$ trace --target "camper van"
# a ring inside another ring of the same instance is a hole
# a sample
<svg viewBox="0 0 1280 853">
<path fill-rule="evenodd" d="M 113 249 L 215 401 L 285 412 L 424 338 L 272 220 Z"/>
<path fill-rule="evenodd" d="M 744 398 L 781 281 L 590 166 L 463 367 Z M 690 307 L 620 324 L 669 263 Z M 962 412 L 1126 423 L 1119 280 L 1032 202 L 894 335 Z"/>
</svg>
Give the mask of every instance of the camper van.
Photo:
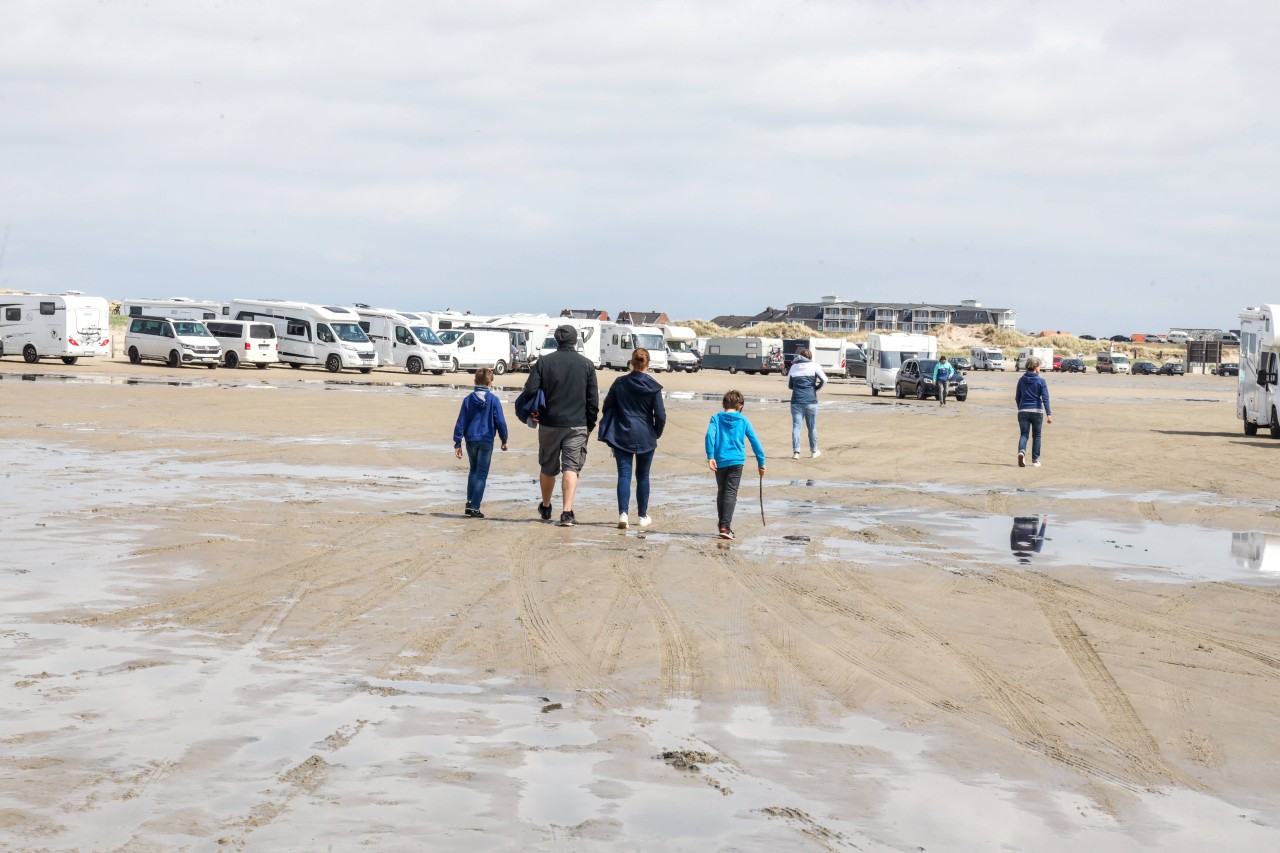
<svg viewBox="0 0 1280 853">
<path fill-rule="evenodd" d="M 973 346 L 970 352 L 970 357 L 972 365 L 971 370 L 1006 370 L 1006 363 L 1002 352 L 998 347 L 984 346 Z"/>
<path fill-rule="evenodd" d="M 1024 372 L 1028 360 L 1033 358 L 1038 359 L 1041 366 L 1047 372 L 1052 368 L 1054 355 L 1052 347 L 1023 347 L 1018 350 L 1016 361 L 1016 370 Z"/>
<path fill-rule="evenodd" d="M 779 338 L 749 337 L 708 337 L 703 355 L 703 365 L 705 369 L 727 370 L 732 374 L 741 370 L 749 374 L 779 372 L 784 372 L 783 341 Z"/>
<path fill-rule="evenodd" d="M 515 313 L 491 317 L 485 325 L 509 329 L 512 339 L 512 356 L 510 366 L 511 371 L 528 370 L 537 359 L 544 346 L 545 340 L 551 336 L 561 318 L 552 318 L 545 314 Z M 598 351 L 596 364 L 598 368 Z"/>
<path fill-rule="evenodd" d="M 219 303 L 199 301 L 184 297 L 174 297 L 161 299 L 147 298 L 134 298 L 120 300 L 119 314 L 129 317 L 145 316 L 200 320 L 204 321 L 228 316 L 227 307 Z"/>
<path fill-rule="evenodd" d="M 1236 411 L 1242 422 L 1245 435 L 1256 435 L 1260 427 L 1267 427 L 1271 438 L 1280 438 L 1280 338 L 1275 324 L 1280 318 L 1280 304 L 1265 304 L 1260 306 L 1248 308 L 1241 314 L 1241 337 Z"/>
<path fill-rule="evenodd" d="M 34 364 L 44 357 L 59 357 L 66 365 L 75 364 L 80 357 L 110 356 L 109 307 L 104 298 L 87 296 L 72 292 L 60 295 L 28 294 L 0 294 L 0 357 L 21 354 L 26 363 Z"/>
<path fill-rule="evenodd" d="M 366 305 L 355 305 L 359 324 L 373 344 L 378 357 L 378 364 L 403 368 L 406 372 L 416 375 L 428 370 L 437 375 L 444 373 L 445 365 L 435 348 L 444 344 L 417 314 L 386 309 L 372 308 Z"/>
<path fill-rule="evenodd" d="M 1167 342 L 1171 344 L 1175 344 L 1179 345 L 1187 343 L 1191 339 L 1188 332 L 1181 330 L 1172 329 L 1165 337 Z"/>
<path fill-rule="evenodd" d="M 228 320 L 208 320 L 203 323 L 212 336 L 217 339 L 222 351 L 222 362 L 228 368 L 236 368 L 241 364 L 251 364 L 263 370 L 273 363 L 279 363 L 278 342 L 274 325 L 269 323 Z"/>
<path fill-rule="evenodd" d="M 662 331 L 666 346 L 668 363 L 671 370 L 678 372 L 696 372 L 700 366 L 699 355 L 695 352 L 696 334 L 691 328 L 675 325 L 664 324 L 657 327 Z"/>
<path fill-rule="evenodd" d="M 374 346 L 359 324 L 359 317 L 352 308 L 268 299 L 262 300 L 235 299 L 228 303 L 228 312 L 232 319 L 267 322 L 275 326 L 278 340 L 280 361 L 295 369 L 305 366 L 322 366 L 330 372 L 337 373 L 344 369 L 356 369 L 369 374 L 379 361 Z"/>
<path fill-rule="evenodd" d="M 496 375 L 504 375 L 511 366 L 512 350 L 510 329 L 464 327 L 444 330 L 436 334 L 444 345 L 438 350 L 445 369 L 455 372 L 486 367 L 492 369 Z"/>
<path fill-rule="evenodd" d="M 130 363 L 136 365 L 145 360 L 159 360 L 174 368 L 186 365 L 202 365 L 210 369 L 216 368 L 223 357 L 220 343 L 200 320 L 165 317 L 142 316 L 131 316 L 124 340 L 124 346 Z"/>
<path fill-rule="evenodd" d="M 937 338 L 931 335 L 894 332 L 896 333 L 869 333 L 867 343 L 867 380 L 873 396 L 878 396 L 881 391 L 888 392 L 895 389 L 898 372 L 904 362 L 911 359 L 929 359 L 937 357 Z"/>
<path fill-rule="evenodd" d="M 1108 351 L 1101 351 L 1096 354 L 1095 368 L 1098 373 L 1127 374 L 1131 373 L 1131 366 L 1128 357 L 1124 354 Z"/>
<path fill-rule="evenodd" d="M 652 326 L 636 326 L 603 322 L 601 326 L 601 367 L 623 370 L 629 369 L 630 358 L 635 348 L 644 348 L 650 353 L 650 371 L 658 373 L 669 369 L 665 339 L 660 328 Z"/>
</svg>

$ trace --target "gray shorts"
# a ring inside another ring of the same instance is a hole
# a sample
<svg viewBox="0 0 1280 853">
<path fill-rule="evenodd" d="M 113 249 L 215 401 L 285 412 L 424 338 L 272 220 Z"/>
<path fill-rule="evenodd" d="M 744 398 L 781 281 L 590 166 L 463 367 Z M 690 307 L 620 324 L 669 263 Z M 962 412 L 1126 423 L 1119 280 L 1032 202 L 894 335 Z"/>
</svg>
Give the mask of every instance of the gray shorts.
<svg viewBox="0 0 1280 853">
<path fill-rule="evenodd" d="M 589 434 L 586 426 L 574 427 L 556 427 L 540 426 L 538 430 L 539 450 L 539 462 L 541 473 L 548 476 L 554 476 L 563 471 L 579 473 L 585 463 Z"/>
</svg>

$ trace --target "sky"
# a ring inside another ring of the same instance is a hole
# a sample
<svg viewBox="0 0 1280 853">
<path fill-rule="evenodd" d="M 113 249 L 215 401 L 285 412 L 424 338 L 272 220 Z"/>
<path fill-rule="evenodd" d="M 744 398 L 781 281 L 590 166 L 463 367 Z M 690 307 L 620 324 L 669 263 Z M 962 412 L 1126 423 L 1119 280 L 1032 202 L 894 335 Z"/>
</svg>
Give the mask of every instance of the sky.
<svg viewBox="0 0 1280 853">
<path fill-rule="evenodd" d="M 559 312 L 563 307 L 666 312 L 678 320 L 754 312 L 831 295 L 861 301 L 956 303 L 966 298 L 1017 311 L 1019 328 L 1108 335 L 1191 326 L 1233 328 L 1243 306 L 1280 301 L 1280 108 L 1280 3 L 1084 0 L 1074 2 L 706 0 L 698 3 L 555 0 L 305 2 L 5 0 L 0 6 L 0 287 L 121 297 L 268 298 L 426 310 Z"/>
</svg>

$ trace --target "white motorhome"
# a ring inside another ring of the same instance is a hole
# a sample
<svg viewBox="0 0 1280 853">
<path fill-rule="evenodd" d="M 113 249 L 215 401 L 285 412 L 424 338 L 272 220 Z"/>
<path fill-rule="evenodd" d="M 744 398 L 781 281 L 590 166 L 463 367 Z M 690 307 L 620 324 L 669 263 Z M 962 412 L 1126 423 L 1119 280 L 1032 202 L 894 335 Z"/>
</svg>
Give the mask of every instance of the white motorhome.
<svg viewBox="0 0 1280 853">
<path fill-rule="evenodd" d="M 443 330 L 437 333 L 443 345 L 438 350 L 446 370 L 454 372 L 485 367 L 492 369 L 496 375 L 504 375 L 511 366 L 512 360 L 511 330 L 504 328 L 488 328 L 462 327 Z"/>
<path fill-rule="evenodd" d="M 1243 422 L 1243 430 L 1246 435 L 1256 435 L 1260 427 L 1267 427 L 1271 438 L 1280 438 L 1280 339 L 1275 325 L 1280 318 L 1280 304 L 1265 304 L 1248 308 L 1241 313 L 1239 370 L 1236 412 Z"/>
<path fill-rule="evenodd" d="M 644 348 L 650 353 L 650 372 L 662 372 L 669 369 L 665 340 L 661 329 L 655 326 L 637 326 L 605 322 L 601 324 L 601 367 L 623 370 L 629 369 L 629 361 L 635 348 Z"/>
<path fill-rule="evenodd" d="M 44 357 L 59 357 L 66 365 L 75 364 L 80 357 L 110 356 L 109 306 L 105 299 L 70 292 L 62 295 L 34 294 L 0 294 L 0 356 L 21 354 L 27 363 L 34 364 Z"/>
<path fill-rule="evenodd" d="M 203 321 L 228 316 L 227 306 L 214 302 L 199 301 L 184 297 L 160 298 L 133 298 L 121 300 L 119 310 L 120 315 L 132 317 L 141 316 L 199 320 Z"/>
<path fill-rule="evenodd" d="M 545 314 L 515 313 L 489 318 L 487 325 L 511 330 L 513 350 L 511 370 L 528 369 L 537 359 L 543 350 L 545 342 L 559 323 L 559 318 L 553 318 Z"/>
<path fill-rule="evenodd" d="M 937 357 L 937 337 L 928 335 L 896 332 L 892 333 L 873 333 L 868 334 L 866 350 L 867 354 L 867 380 L 874 397 L 883 391 L 888 392 L 895 389 L 898 372 L 904 362 L 910 359 L 928 359 Z"/>
<path fill-rule="evenodd" d="M 1043 370 L 1047 372 L 1052 369 L 1054 353 L 1052 347 L 1023 347 L 1018 350 L 1015 364 L 1016 370 L 1021 371 L 1025 370 L 1027 361 L 1033 358 L 1038 359 Z"/>
<path fill-rule="evenodd" d="M 726 370 L 733 374 L 741 370 L 749 374 L 779 372 L 784 372 L 783 339 L 745 336 L 729 336 L 725 337 L 714 337 L 706 339 L 703 361 L 703 369 Z"/>
<path fill-rule="evenodd" d="M 231 319 L 270 322 L 276 329 L 279 346 L 279 360 L 293 368 L 308 366 L 321 366 L 333 373 L 346 369 L 355 369 L 367 374 L 379 363 L 375 347 L 359 324 L 359 317 L 352 308 L 269 299 L 265 300 L 233 299 L 227 306 Z"/>
<path fill-rule="evenodd" d="M 378 364 L 403 368 L 410 374 L 420 374 L 426 369 L 437 375 L 444 373 L 445 365 L 437 349 L 444 344 L 419 316 L 410 312 L 400 312 L 390 309 L 372 308 L 366 305 L 356 305 L 355 309 L 360 327 L 364 330 L 373 344 L 378 357 Z"/>
<path fill-rule="evenodd" d="M 1003 353 L 998 347 L 988 346 L 972 346 L 970 352 L 971 370 L 1006 370 L 1006 364 Z"/>
<path fill-rule="evenodd" d="M 692 329 L 683 326 L 664 324 L 658 327 L 663 333 L 667 351 L 668 364 L 673 371 L 680 372 L 696 372 L 699 368 L 699 356 L 694 352 L 697 339 L 696 334 Z"/>
</svg>

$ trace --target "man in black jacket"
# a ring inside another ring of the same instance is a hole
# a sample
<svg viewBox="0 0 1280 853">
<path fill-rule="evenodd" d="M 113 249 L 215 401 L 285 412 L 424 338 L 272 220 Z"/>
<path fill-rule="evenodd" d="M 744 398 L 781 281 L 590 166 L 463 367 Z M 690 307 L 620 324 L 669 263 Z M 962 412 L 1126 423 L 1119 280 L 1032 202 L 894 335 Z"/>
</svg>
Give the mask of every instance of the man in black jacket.
<svg viewBox="0 0 1280 853">
<path fill-rule="evenodd" d="M 585 462 L 589 436 L 595 427 L 599 410 L 597 380 L 592 362 L 576 351 L 578 330 L 570 325 L 561 325 L 554 334 L 558 350 L 540 358 L 532 368 L 521 398 L 532 398 L 540 389 L 544 394 L 545 404 L 538 422 L 541 501 L 538 512 L 542 520 L 551 521 L 551 503 L 557 474 L 562 474 L 563 509 L 559 522 L 563 527 L 576 524 L 573 505 L 579 474 Z"/>
</svg>

